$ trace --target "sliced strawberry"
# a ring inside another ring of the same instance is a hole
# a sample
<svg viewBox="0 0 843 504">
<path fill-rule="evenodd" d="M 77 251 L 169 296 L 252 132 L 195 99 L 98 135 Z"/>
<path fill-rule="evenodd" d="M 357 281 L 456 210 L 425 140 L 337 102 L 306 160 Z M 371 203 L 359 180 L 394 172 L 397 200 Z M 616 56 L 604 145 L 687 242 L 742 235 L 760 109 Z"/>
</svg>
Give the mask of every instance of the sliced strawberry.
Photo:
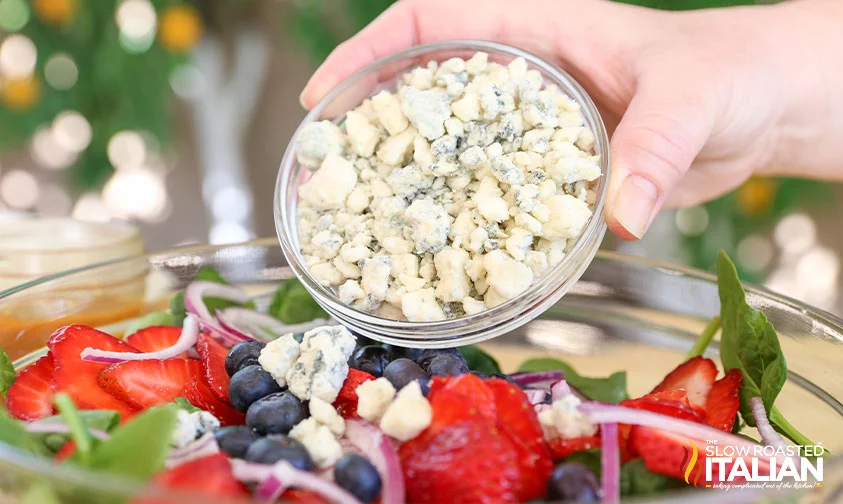
<svg viewBox="0 0 843 504">
<path fill-rule="evenodd" d="M 246 497 L 250 495 L 248 491 L 242 483 L 234 477 L 229 459 L 221 454 L 214 454 L 182 464 L 159 474 L 152 480 L 155 484 L 168 488 L 207 494 L 209 499 L 218 498 L 227 498 Z M 160 501 L 150 500 L 135 501 L 135 504 L 165 504 Z"/>
<path fill-rule="evenodd" d="M 714 383 L 708 396 L 705 406 L 705 421 L 711 426 L 727 432 L 731 432 L 735 421 L 740 404 L 739 391 L 742 380 L 742 372 L 737 369 L 732 369 L 726 373 L 724 377 Z"/>
<path fill-rule="evenodd" d="M 686 392 L 691 405 L 697 408 L 704 407 L 706 399 L 717 376 L 717 369 L 715 363 L 710 359 L 697 356 L 685 362 L 668 374 L 660 384 L 653 389 L 653 393 L 681 389 Z"/>
<path fill-rule="evenodd" d="M 357 419 L 357 405 L 358 399 L 356 390 L 359 385 L 366 381 L 375 379 L 374 375 L 349 367 L 349 371 L 341 389 L 333 405 L 341 416 L 348 419 Z"/>
<path fill-rule="evenodd" d="M 52 355 L 48 353 L 26 368 L 16 377 L 14 383 L 7 392 L 6 405 L 10 414 L 16 418 L 30 421 L 50 416 L 54 413 L 53 402 L 53 391 L 51 387 L 51 380 L 55 366 Z"/>
<path fill-rule="evenodd" d="M 225 368 L 225 361 L 229 351 L 219 342 L 208 334 L 201 333 L 198 338 L 196 349 L 201 359 L 205 382 L 213 393 L 223 402 L 229 403 L 228 392 L 229 383 L 230 379 Z"/>
<path fill-rule="evenodd" d="M 491 420 L 497 420 L 497 411 L 495 397 L 492 391 L 486 384 L 484 380 L 473 374 L 464 374 L 458 376 L 434 377 L 429 383 L 430 392 L 428 396 L 429 401 L 439 393 L 444 390 L 462 395 L 466 402 L 477 408 L 482 415 Z"/>
<path fill-rule="evenodd" d="M 553 469 L 553 463 L 550 452 L 533 406 L 522 389 L 517 385 L 499 378 L 489 378 L 482 383 L 492 392 L 497 413 L 498 426 L 503 434 L 507 437 L 516 451 L 520 474 L 520 487 L 517 493 L 520 502 L 524 502 L 540 498 L 545 495 L 550 474 Z"/>
<path fill-rule="evenodd" d="M 329 504 L 329 502 L 317 494 L 308 491 L 291 489 L 284 492 L 281 497 L 281 502 L 292 502 L 304 504 Z"/>
<path fill-rule="evenodd" d="M 503 436 L 495 421 L 485 416 L 474 402 L 458 391 L 459 387 L 445 387 L 440 388 L 430 399 L 433 415 L 431 426 L 415 438 L 403 444 L 399 450 L 407 493 L 407 501 L 416 504 L 430 504 L 446 502 L 453 504 L 518 502 L 520 472 L 518 462 L 518 453 L 509 441 Z M 461 383 L 474 386 L 470 378 Z M 450 379 L 448 385 L 462 377 Z"/>
<path fill-rule="evenodd" d="M 76 446 L 73 440 L 69 440 L 54 454 L 53 460 L 57 462 L 62 462 L 68 459 L 74 455 L 76 451 Z"/>
<path fill-rule="evenodd" d="M 150 326 L 139 330 L 125 338 L 126 343 L 144 353 L 164 350 L 175 345 L 179 338 L 182 332 L 181 328 L 170 326 Z M 187 358 L 186 352 L 176 357 Z"/>
<path fill-rule="evenodd" d="M 180 395 L 186 399 L 194 406 L 207 411 L 215 416 L 220 421 L 221 426 L 240 425 L 245 425 L 245 414 L 237 410 L 227 402 L 220 401 L 207 385 L 200 378 L 195 378 L 181 391 Z"/>
<path fill-rule="evenodd" d="M 100 372 L 98 382 L 101 387 L 115 397 L 136 407 L 143 409 L 168 403 L 174 401 L 188 383 L 202 375 L 202 366 L 197 360 L 175 358 L 163 360 L 152 359 L 148 360 L 128 361 L 110 365 Z"/>
<path fill-rule="evenodd" d="M 681 419 L 702 423 L 704 420 L 702 415 L 692 407 L 684 389 L 677 389 L 651 393 L 640 398 L 622 401 L 619 405 L 637 409 L 645 410 Z"/>
<path fill-rule="evenodd" d="M 579 452 L 601 447 L 601 438 L 599 434 L 592 436 L 584 436 L 576 438 L 557 438 L 553 439 L 549 442 L 549 446 L 553 460 L 559 460 Z"/>
<path fill-rule="evenodd" d="M 70 325 L 57 330 L 49 339 L 48 346 L 55 362 L 55 369 L 52 377 L 51 386 L 54 391 L 68 393 L 79 409 L 97 409 L 114 410 L 119 412 L 124 422 L 136 412 L 136 408 L 110 394 L 97 385 L 99 372 L 108 365 L 95 362 L 83 361 L 79 355 L 87 347 L 109 351 L 138 353 L 136 349 L 124 342 L 105 333 L 85 325 Z"/>
</svg>

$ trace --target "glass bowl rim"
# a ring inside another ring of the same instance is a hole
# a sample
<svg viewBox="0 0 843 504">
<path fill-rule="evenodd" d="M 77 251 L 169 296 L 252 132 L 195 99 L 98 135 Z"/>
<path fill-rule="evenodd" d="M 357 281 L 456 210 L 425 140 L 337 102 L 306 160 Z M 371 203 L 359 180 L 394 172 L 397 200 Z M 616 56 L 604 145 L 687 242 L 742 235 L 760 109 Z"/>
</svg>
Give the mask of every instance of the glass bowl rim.
<svg viewBox="0 0 843 504">
<path fill-rule="evenodd" d="M 113 220 L 105 222 L 85 221 L 67 217 L 55 217 L 24 219 L 15 222 L 27 223 L 33 221 L 40 223 L 54 222 L 59 223 L 72 223 L 73 225 L 90 226 L 106 232 L 118 231 L 125 234 L 110 240 L 105 240 L 97 244 L 88 246 L 73 246 L 54 249 L 31 249 L 16 247 L 0 247 L 0 251 L 15 254 L 28 254 L 48 256 L 81 253 L 102 248 L 113 248 L 137 242 L 142 242 L 143 235 L 140 227 L 126 221 Z M 59 274 L 69 270 L 64 270 L 52 274 Z"/>
<path fill-rule="evenodd" d="M 329 312 L 334 310 L 347 313 L 364 324 L 409 331 L 437 330 L 459 325 L 465 327 L 496 317 L 507 315 L 519 316 L 541 302 L 541 297 L 524 306 L 524 300 L 542 293 L 551 293 L 571 280 L 575 281 L 585 268 L 577 265 L 579 260 L 589 264 L 607 229 L 604 217 L 604 208 L 611 168 L 609 136 L 602 116 L 591 97 L 574 77 L 559 66 L 543 56 L 506 44 L 483 40 L 455 39 L 418 45 L 380 58 L 343 80 L 310 110 L 294 133 L 286 149 L 279 169 L 274 195 L 274 217 L 277 236 L 288 264 L 312 294 L 330 307 Z M 286 175 L 290 175 L 296 170 L 295 143 L 304 126 L 320 120 L 321 114 L 333 101 L 355 85 L 384 68 L 401 61 L 415 58 L 438 51 L 479 51 L 513 57 L 522 57 L 534 68 L 538 68 L 553 81 L 545 84 L 563 84 L 573 91 L 572 99 L 581 106 L 586 123 L 591 119 L 596 151 L 600 151 L 601 174 L 591 217 L 572 248 L 560 263 L 550 268 L 521 294 L 499 305 L 476 314 L 429 322 L 415 322 L 389 319 L 356 309 L 341 302 L 338 296 L 314 278 L 297 246 L 296 226 L 287 226 L 287 206 L 282 200 L 291 182 Z"/>
</svg>

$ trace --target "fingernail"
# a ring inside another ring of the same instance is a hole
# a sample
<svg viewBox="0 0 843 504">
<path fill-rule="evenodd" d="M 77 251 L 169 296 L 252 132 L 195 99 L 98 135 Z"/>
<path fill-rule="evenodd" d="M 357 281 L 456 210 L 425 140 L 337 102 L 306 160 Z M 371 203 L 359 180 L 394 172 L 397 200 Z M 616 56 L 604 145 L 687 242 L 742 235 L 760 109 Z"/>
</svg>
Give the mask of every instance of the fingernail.
<svg viewBox="0 0 843 504">
<path fill-rule="evenodd" d="M 649 180 L 637 175 L 630 175 L 624 179 L 614 204 L 614 212 L 616 220 L 630 233 L 639 239 L 643 236 L 647 229 L 659 195 L 657 187 Z"/>
<path fill-rule="evenodd" d="M 304 99 L 304 90 L 299 96 L 299 102 L 302 107 L 306 110 L 310 110 L 309 109 Z"/>
</svg>

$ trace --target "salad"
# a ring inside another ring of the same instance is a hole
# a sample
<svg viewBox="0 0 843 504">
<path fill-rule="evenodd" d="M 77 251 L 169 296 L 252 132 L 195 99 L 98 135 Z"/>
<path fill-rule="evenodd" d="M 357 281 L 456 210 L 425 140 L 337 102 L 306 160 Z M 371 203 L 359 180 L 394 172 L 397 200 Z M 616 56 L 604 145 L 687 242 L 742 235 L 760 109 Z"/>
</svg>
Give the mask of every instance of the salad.
<svg viewBox="0 0 843 504">
<path fill-rule="evenodd" d="M 5 411 L 0 412 L 0 442 L 39 457 L 164 488 L 208 494 L 208 498 L 240 498 L 268 502 L 405 503 L 618 502 L 622 497 L 659 494 L 678 488 L 741 484 L 749 475 L 737 469 L 750 462 L 738 456 L 718 473 L 705 472 L 706 442 L 740 448 L 773 447 L 774 457 L 753 462 L 753 475 L 791 468 L 798 472 L 807 466 L 785 449 L 788 439 L 800 446 L 815 446 L 776 409 L 775 400 L 788 375 L 775 330 L 762 313 L 749 306 L 732 261 L 722 253 L 717 267 L 721 312 L 708 326 L 683 361 L 642 397 L 629 397 L 624 370 L 603 378 L 584 375 L 563 361 L 549 358 L 532 359 L 504 374 L 493 357 L 477 347 L 421 350 L 384 345 L 359 336 L 331 321 L 295 278 L 281 283 L 266 310 L 258 310 L 245 292 L 228 284 L 213 270 L 205 267 L 185 290 L 173 297 L 170 310 L 136 319 L 121 338 L 84 325 L 69 325 L 54 332 L 43 356 L 16 372 L 5 352 L 0 352 L 0 390 L 5 396 Z M 23 499 L 28 502 L 94 502 L 90 497 L 38 482 Z M 718 330 L 720 365 L 705 354 Z M 759 440 L 744 432 L 755 426 Z M 159 501 L 142 498 L 134 502 L 149 504 Z"/>
</svg>

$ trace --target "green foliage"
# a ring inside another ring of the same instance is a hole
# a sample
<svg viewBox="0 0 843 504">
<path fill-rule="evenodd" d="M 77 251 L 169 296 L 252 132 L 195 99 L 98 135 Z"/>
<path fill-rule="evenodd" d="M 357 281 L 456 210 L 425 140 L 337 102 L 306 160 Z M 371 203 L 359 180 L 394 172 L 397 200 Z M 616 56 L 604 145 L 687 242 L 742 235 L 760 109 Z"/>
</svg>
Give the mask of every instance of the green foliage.
<svg viewBox="0 0 843 504">
<path fill-rule="evenodd" d="M 478 372 L 489 375 L 495 374 L 501 372 L 499 365 L 495 359 L 487 353 L 478 347 L 474 346 L 465 346 L 458 349 L 466 360 L 469 370 Z"/>
<path fill-rule="evenodd" d="M 135 320 L 128 324 L 125 330 L 125 335 L 127 336 L 133 334 L 138 331 L 145 328 L 155 326 L 174 326 L 179 327 L 175 323 L 175 319 L 172 313 L 167 311 L 160 311 L 147 314 Z"/>
<path fill-rule="evenodd" d="M 15 370 L 9 357 L 4 349 L 0 348 L 0 396 L 5 395 L 10 387 L 13 385 L 16 375 Z"/>
<path fill-rule="evenodd" d="M 519 371 L 526 372 L 535 372 L 561 370 L 564 378 L 571 386 L 577 389 L 588 398 L 598 401 L 616 404 L 628 398 L 626 383 L 626 371 L 615 372 L 607 378 L 593 378 L 581 376 L 568 364 L 560 360 L 552 358 L 534 358 L 526 361 L 519 366 Z"/>
<path fill-rule="evenodd" d="M 189 402 L 186 398 L 182 397 L 177 397 L 174 401 L 179 407 L 189 413 L 192 413 L 198 411 L 202 411 L 201 409 L 196 407 Z"/>
<path fill-rule="evenodd" d="M 620 488 L 622 497 L 642 496 L 656 494 L 666 489 L 670 479 L 666 476 L 649 471 L 641 459 L 636 459 L 622 465 L 620 471 Z M 564 463 L 578 463 L 589 469 L 599 481 L 601 474 L 601 449 L 592 449 L 572 454 L 564 459 Z"/>
<path fill-rule="evenodd" d="M 87 428 L 100 430 L 108 433 L 119 425 L 120 415 L 116 411 L 108 410 L 83 410 L 76 412 Z M 53 453 L 57 451 L 71 438 L 71 434 L 59 433 L 31 433 L 30 435 L 34 442 L 41 445 L 45 453 Z M 35 421 L 38 423 L 43 423 L 47 424 L 56 423 L 66 423 L 62 415 L 56 415 Z"/>
<path fill-rule="evenodd" d="M 269 314 L 287 324 L 294 324 L 307 322 L 319 318 L 326 319 L 330 318 L 316 302 L 297 278 L 290 278 L 279 285 L 274 294 L 269 307 Z"/>
</svg>

